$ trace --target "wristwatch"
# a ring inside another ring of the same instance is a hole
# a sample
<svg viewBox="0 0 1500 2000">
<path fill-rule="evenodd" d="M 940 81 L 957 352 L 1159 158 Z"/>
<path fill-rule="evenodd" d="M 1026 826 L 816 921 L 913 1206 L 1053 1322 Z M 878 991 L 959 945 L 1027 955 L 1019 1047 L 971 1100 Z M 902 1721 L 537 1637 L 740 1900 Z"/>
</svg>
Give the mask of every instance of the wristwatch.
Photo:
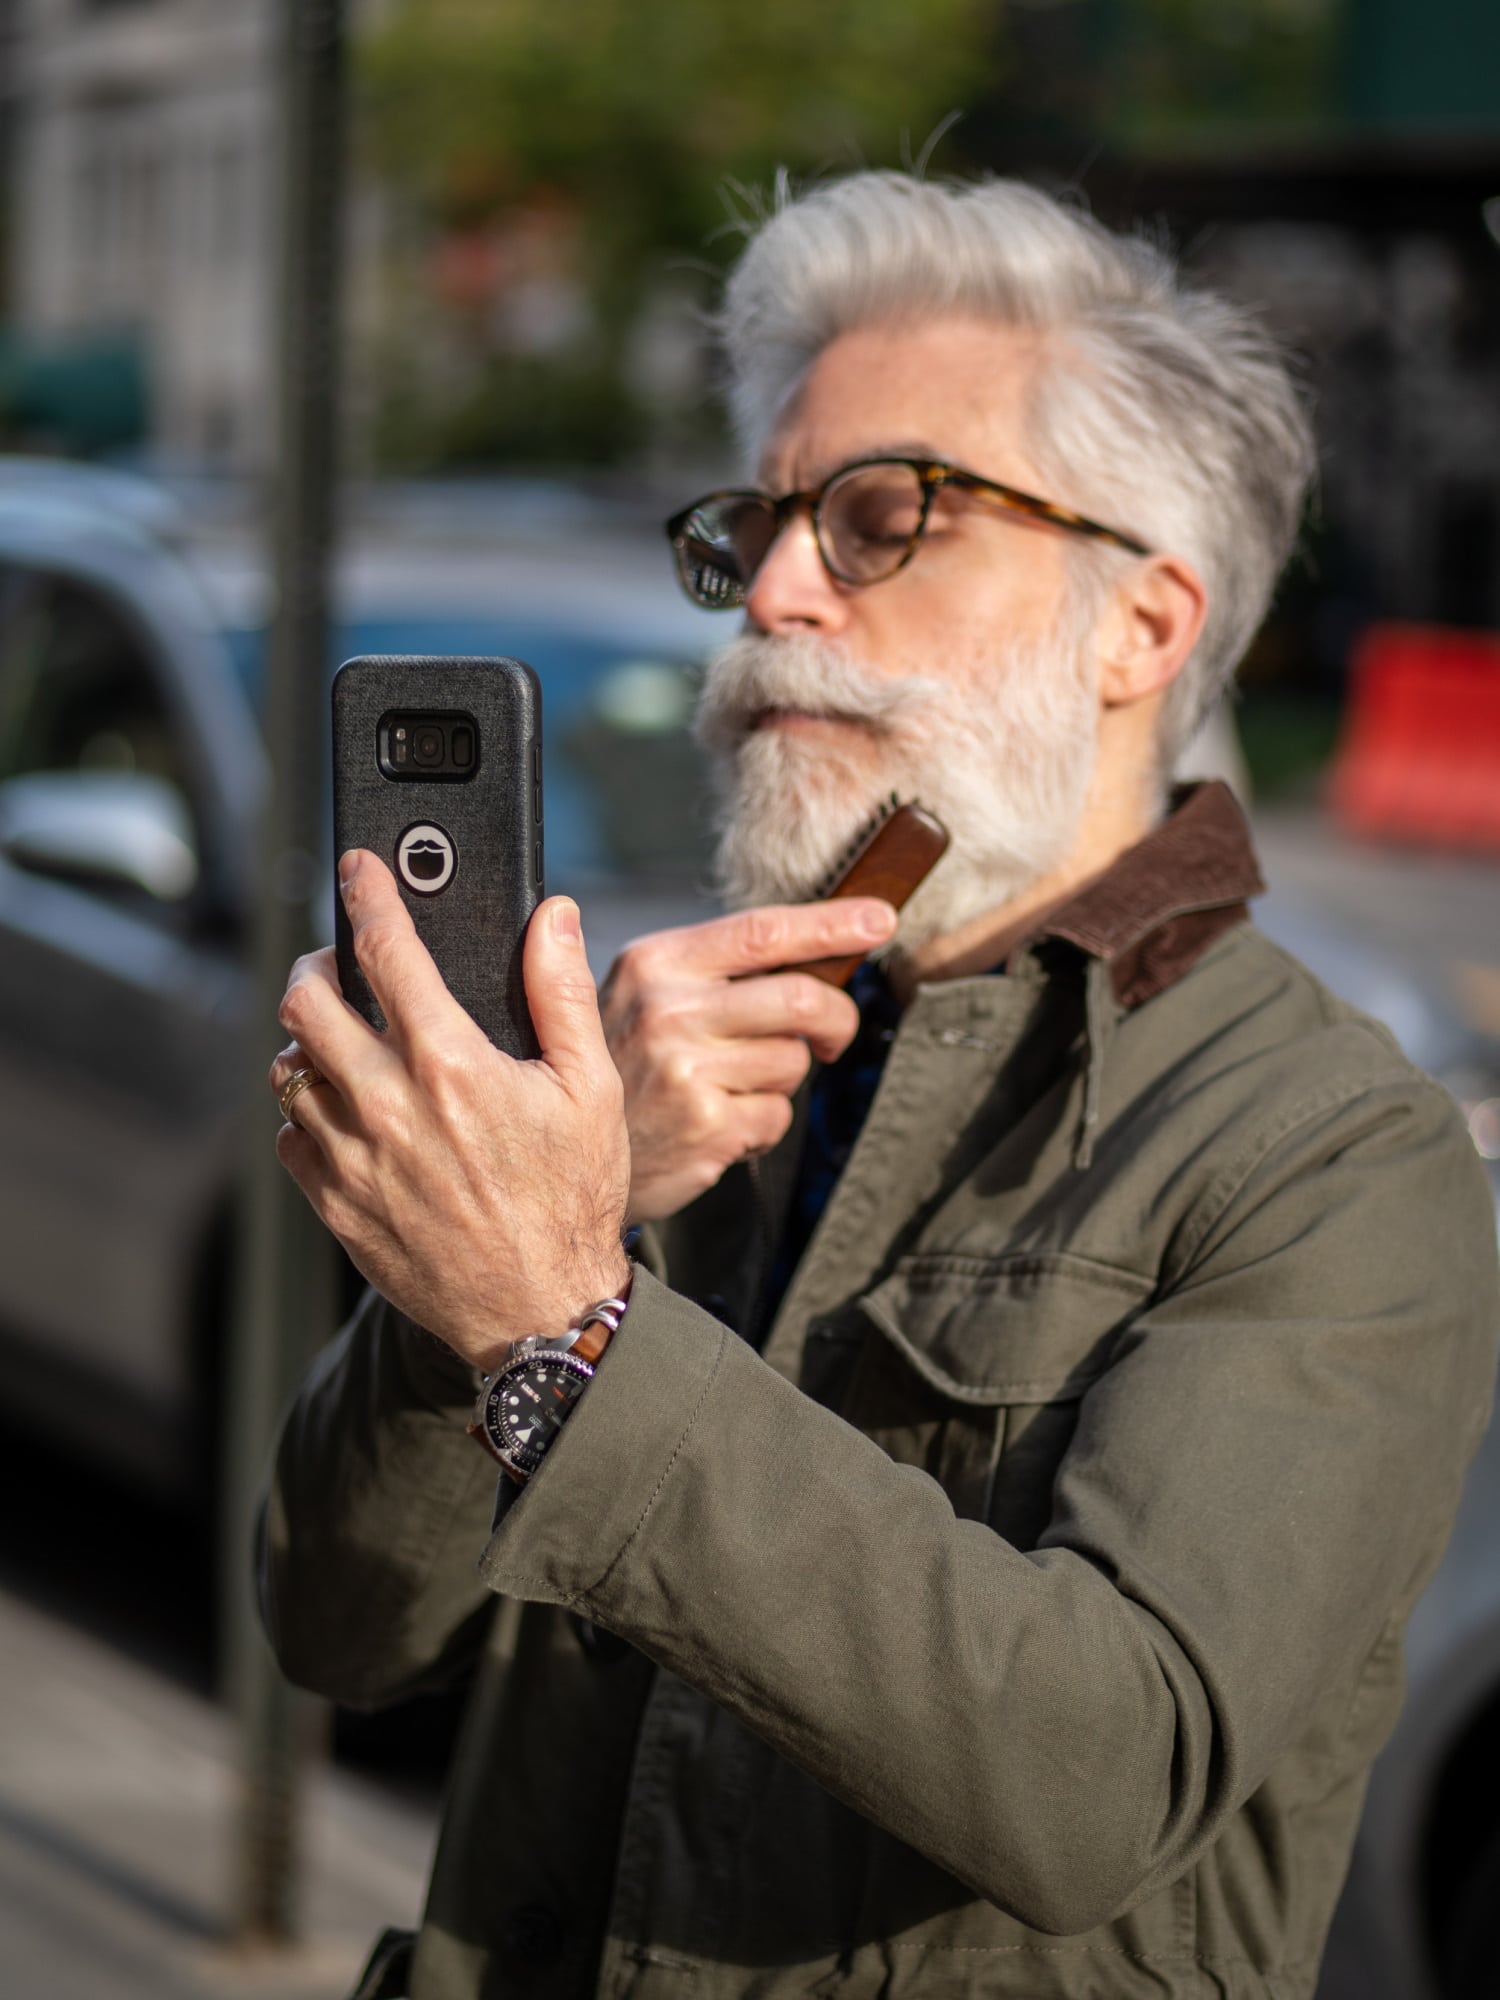
<svg viewBox="0 0 1500 2000">
<path fill-rule="evenodd" d="M 532 1336 L 514 1344 L 504 1365 L 481 1382 L 468 1432 L 494 1457 L 513 1480 L 523 1485 L 535 1472 L 592 1377 L 602 1353 L 624 1317 L 627 1301 L 614 1297 L 589 1306 L 575 1326 L 557 1337 Z"/>
</svg>

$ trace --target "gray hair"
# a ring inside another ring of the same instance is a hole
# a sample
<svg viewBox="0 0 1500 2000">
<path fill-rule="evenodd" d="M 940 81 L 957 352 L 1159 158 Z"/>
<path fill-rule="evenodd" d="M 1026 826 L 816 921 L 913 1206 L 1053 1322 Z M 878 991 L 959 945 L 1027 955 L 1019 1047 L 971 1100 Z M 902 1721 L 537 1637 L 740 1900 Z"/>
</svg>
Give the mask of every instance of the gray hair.
<svg viewBox="0 0 1500 2000">
<path fill-rule="evenodd" d="M 1161 749 L 1168 768 L 1227 684 L 1263 617 L 1293 544 L 1317 461 L 1310 420 L 1284 352 L 1255 317 L 1220 296 L 1182 284 L 1172 255 L 1149 238 L 1116 234 L 1081 209 L 1012 179 L 950 185 L 899 172 L 872 171 L 822 183 L 795 195 L 784 178 L 728 283 L 718 327 L 729 363 L 731 406 L 741 444 L 755 455 L 791 392 L 823 347 L 851 328 L 959 312 L 1044 336 L 1027 443 L 1054 499 L 1190 561 L 1208 587 L 1209 609 L 1203 635 L 1165 703 Z M 1079 582 L 1100 591 L 1128 558 L 1097 544 L 1078 545 Z"/>
</svg>

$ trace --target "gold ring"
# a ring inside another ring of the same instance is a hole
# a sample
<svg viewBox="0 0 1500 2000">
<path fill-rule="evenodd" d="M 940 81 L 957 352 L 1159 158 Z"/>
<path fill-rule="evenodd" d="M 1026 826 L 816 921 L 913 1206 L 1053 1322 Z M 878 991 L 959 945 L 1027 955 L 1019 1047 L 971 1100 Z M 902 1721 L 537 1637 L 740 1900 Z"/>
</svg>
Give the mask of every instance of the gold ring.
<svg viewBox="0 0 1500 2000">
<path fill-rule="evenodd" d="M 278 1094 L 278 1104 L 283 1119 L 289 1122 L 297 1122 L 292 1119 L 292 1106 L 302 1091 L 314 1085 L 325 1081 L 321 1073 L 311 1066 L 304 1066 L 293 1070 Z"/>
</svg>

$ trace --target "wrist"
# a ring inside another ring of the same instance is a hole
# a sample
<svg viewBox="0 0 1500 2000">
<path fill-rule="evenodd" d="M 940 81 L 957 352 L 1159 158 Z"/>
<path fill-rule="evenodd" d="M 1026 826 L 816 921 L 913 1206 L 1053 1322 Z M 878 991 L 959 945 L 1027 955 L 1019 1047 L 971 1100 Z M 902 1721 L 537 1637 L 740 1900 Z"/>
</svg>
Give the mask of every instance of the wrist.
<svg viewBox="0 0 1500 2000">
<path fill-rule="evenodd" d="M 577 1329 L 584 1313 L 596 1302 L 612 1298 L 628 1301 L 635 1266 L 622 1246 L 614 1257 L 603 1258 L 581 1276 L 571 1276 L 558 1305 L 532 1304 L 528 1320 L 514 1334 L 481 1342 L 465 1342 L 459 1352 L 485 1377 L 497 1372 L 524 1342 L 535 1339 L 556 1340 Z"/>
<path fill-rule="evenodd" d="M 581 1309 L 564 1333 L 533 1334 L 509 1346 L 503 1359 L 481 1380 L 468 1432 L 517 1483 L 524 1484 L 538 1468 L 576 1402 L 590 1382 L 606 1347 L 625 1317 L 632 1275 L 628 1262 L 616 1292 Z"/>
</svg>

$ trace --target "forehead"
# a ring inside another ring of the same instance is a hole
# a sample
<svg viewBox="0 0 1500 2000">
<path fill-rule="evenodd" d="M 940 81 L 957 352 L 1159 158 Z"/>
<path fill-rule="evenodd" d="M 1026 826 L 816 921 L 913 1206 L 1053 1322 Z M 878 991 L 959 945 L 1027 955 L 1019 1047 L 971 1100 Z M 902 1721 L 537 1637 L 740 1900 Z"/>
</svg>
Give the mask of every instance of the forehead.
<svg viewBox="0 0 1500 2000">
<path fill-rule="evenodd" d="M 815 484 L 850 459 L 887 452 L 936 457 L 1019 484 L 1034 473 L 1027 454 L 1027 415 L 1038 362 L 1037 338 L 1025 332 L 965 317 L 857 328 L 840 335 L 819 353 L 787 400 L 759 457 L 759 477 L 778 491 Z"/>
</svg>

